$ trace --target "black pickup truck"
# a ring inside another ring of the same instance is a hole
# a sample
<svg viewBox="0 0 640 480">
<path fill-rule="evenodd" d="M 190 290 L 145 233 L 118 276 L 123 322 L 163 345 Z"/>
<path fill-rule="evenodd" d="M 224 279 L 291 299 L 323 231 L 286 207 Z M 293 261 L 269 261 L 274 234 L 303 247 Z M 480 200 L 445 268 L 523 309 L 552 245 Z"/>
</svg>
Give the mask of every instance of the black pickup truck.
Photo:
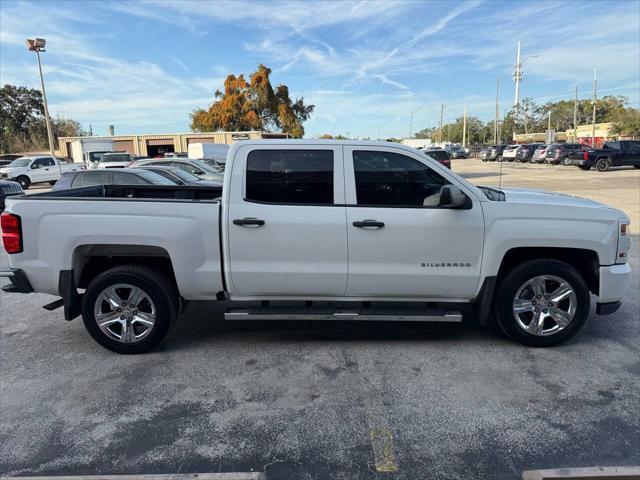
<svg viewBox="0 0 640 480">
<path fill-rule="evenodd" d="M 584 170 L 588 170 L 592 167 L 601 172 L 607 171 L 610 167 L 625 166 L 633 166 L 637 169 L 640 169 L 640 141 L 631 140 L 607 141 L 601 149 L 578 152 L 570 154 L 566 161 L 566 165 L 575 165 Z"/>
</svg>

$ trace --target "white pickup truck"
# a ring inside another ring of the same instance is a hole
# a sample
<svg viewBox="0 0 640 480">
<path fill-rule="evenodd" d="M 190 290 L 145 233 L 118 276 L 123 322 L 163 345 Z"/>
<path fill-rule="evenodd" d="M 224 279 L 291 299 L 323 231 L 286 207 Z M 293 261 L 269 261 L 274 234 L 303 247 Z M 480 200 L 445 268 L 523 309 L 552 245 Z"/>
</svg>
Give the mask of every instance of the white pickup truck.
<svg viewBox="0 0 640 480">
<path fill-rule="evenodd" d="M 49 156 L 25 156 L 15 160 L 5 167 L 0 168 L 0 179 L 13 180 L 20 184 L 23 190 L 27 190 L 32 184 L 43 183 L 55 184 L 63 172 L 82 170 L 86 167 L 82 164 L 60 162 L 57 158 Z"/>
<path fill-rule="evenodd" d="M 552 346 L 572 337 L 586 320 L 590 309 L 590 292 L 597 296 L 597 313 L 615 313 L 630 283 L 631 272 L 626 256 L 630 247 L 629 219 L 623 212 L 589 200 L 561 194 L 474 186 L 416 149 L 393 143 L 297 140 L 237 142 L 229 151 L 223 187 L 175 186 L 97 186 L 9 198 L 1 218 L 3 243 L 12 267 L 0 273 L 11 280 L 4 291 L 51 293 L 62 298 L 44 308 L 63 307 L 67 321 L 81 315 L 91 336 L 106 348 L 123 353 L 145 352 L 161 342 L 189 300 L 227 301 L 226 319 L 291 319 L 435 321 L 458 322 L 464 318 L 484 324 L 496 320 L 508 336 L 530 346 Z"/>
</svg>

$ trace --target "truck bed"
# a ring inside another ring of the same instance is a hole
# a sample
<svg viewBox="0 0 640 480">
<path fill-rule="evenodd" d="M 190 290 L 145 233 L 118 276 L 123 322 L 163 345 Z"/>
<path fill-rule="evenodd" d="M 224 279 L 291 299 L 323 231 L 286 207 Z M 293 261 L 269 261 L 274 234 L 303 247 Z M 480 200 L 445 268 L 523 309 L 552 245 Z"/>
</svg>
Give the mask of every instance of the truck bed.
<svg viewBox="0 0 640 480">
<path fill-rule="evenodd" d="M 14 257 L 14 266 L 29 271 L 29 279 L 35 291 L 58 294 L 59 274 L 83 264 L 96 255 L 106 260 L 118 257 L 139 257 L 151 254 L 166 258 L 171 263 L 177 286 L 183 298 L 193 300 L 212 300 L 223 287 L 220 247 L 220 204 L 221 187 L 136 185 L 132 186 L 107 185 L 55 191 L 30 195 L 14 196 L 7 199 L 7 210 L 20 217 L 24 241 L 24 251 Z M 77 286 L 81 278 L 74 278 Z"/>
<path fill-rule="evenodd" d="M 124 199 L 189 200 L 216 201 L 222 196 L 222 187 L 189 185 L 185 186 L 157 185 L 96 185 L 94 186 L 45 192 L 21 197 L 21 200 L 55 199 Z"/>
</svg>

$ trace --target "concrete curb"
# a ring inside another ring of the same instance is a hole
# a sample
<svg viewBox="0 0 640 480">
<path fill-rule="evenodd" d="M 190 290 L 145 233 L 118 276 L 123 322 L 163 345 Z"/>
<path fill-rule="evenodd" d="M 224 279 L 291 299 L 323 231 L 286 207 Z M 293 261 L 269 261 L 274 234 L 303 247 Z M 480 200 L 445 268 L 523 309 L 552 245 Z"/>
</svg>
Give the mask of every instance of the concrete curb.
<svg viewBox="0 0 640 480">
<path fill-rule="evenodd" d="M 104 480 L 108 479 L 119 480 L 267 480 L 263 472 L 230 472 L 228 473 L 204 473 L 182 474 L 162 474 L 120 475 L 90 475 L 68 476 L 56 476 L 0 477 L 0 478 L 5 479 L 13 478 L 23 480 Z"/>
<path fill-rule="evenodd" d="M 626 467 L 598 467 L 576 468 L 567 468 L 544 470 L 536 470 L 524 471 L 522 475 L 522 480 L 551 480 L 555 479 L 574 480 L 640 480 L 640 466 L 630 466 Z"/>
</svg>

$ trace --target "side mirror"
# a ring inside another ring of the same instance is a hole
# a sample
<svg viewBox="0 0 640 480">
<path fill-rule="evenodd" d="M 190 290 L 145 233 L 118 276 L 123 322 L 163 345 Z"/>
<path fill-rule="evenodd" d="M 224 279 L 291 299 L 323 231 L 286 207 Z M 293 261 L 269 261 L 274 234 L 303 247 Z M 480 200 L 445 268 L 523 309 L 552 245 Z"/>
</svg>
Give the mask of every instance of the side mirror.
<svg viewBox="0 0 640 480">
<path fill-rule="evenodd" d="M 37 164 L 35 163 L 31 165 L 31 169 L 39 169 L 41 167 L 40 164 Z"/>
<path fill-rule="evenodd" d="M 460 188 L 454 185 L 444 185 L 441 189 L 438 207 L 452 209 L 461 209 L 466 208 L 469 203 L 468 197 L 464 194 Z"/>
</svg>

